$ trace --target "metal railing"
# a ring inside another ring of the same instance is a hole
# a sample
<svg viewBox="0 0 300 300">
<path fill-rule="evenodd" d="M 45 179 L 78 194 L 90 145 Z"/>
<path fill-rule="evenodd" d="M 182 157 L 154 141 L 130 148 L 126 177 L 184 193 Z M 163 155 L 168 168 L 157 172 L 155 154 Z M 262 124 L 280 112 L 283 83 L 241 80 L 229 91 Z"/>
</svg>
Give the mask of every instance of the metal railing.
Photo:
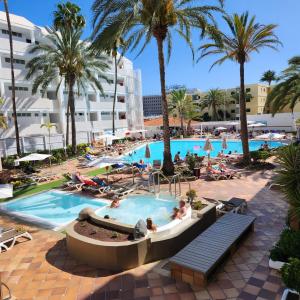
<svg viewBox="0 0 300 300">
<path fill-rule="evenodd" d="M 158 171 L 154 171 L 149 174 L 148 184 L 149 188 L 149 192 L 151 192 L 155 194 L 160 194 L 161 178 L 165 179 L 168 183 L 168 188 L 170 195 L 174 195 L 176 197 L 180 197 L 181 195 L 181 184 L 180 182 L 181 180 L 179 172 L 170 177 L 165 176 L 160 170 L 156 170 Z M 171 188 L 174 187 L 173 189 Z"/>
<path fill-rule="evenodd" d="M 0 275 L 0 300 L 7 300 L 11 299 L 12 295 L 11 297 L 11 294 L 9 287 L 6 284 L 2 282 L 1 277 L 1 273 Z M 8 296 L 5 296 L 4 298 L 4 291 L 3 293 L 4 288 L 7 292 Z"/>
</svg>

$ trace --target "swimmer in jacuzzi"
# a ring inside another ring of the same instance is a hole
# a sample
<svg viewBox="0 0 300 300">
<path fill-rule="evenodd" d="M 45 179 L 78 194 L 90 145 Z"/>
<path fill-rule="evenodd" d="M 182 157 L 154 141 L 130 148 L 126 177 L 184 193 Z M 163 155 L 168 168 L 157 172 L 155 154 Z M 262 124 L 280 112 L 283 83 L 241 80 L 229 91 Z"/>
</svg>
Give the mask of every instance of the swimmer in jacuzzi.
<svg viewBox="0 0 300 300">
<path fill-rule="evenodd" d="M 173 220 L 177 219 L 181 219 L 180 210 L 176 207 L 173 208 L 173 213 L 171 217 Z"/>
<path fill-rule="evenodd" d="M 146 221 L 148 231 L 149 230 L 155 232 L 157 231 L 157 227 L 154 223 L 153 225 L 153 222 L 151 218 L 147 218 Z"/>
<path fill-rule="evenodd" d="M 179 202 L 179 213 L 181 218 L 185 216 L 186 216 L 187 210 L 186 204 L 185 201 L 181 200 Z"/>
</svg>

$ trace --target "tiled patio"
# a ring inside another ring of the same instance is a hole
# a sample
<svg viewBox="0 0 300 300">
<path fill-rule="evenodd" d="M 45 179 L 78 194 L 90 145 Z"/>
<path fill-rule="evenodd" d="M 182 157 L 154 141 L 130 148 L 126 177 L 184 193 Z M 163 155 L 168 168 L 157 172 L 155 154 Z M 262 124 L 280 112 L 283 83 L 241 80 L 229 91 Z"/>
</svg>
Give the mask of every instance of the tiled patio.
<svg viewBox="0 0 300 300">
<path fill-rule="evenodd" d="M 50 231 L 29 227 L 34 240 L 17 245 L 11 250 L 0 254 L 0 269 L 3 281 L 7 283 L 16 299 L 40 300 L 65 299 L 95 299 L 99 300 L 114 299 L 164 300 L 179 299 L 183 300 L 196 299 L 270 299 L 274 300 L 279 299 L 283 289 L 279 274 L 268 268 L 268 251 L 277 238 L 284 224 L 287 207 L 280 194 L 274 191 L 270 191 L 264 187 L 272 174 L 258 172 L 239 179 L 228 181 L 206 182 L 201 180 L 192 184 L 200 196 L 217 199 L 227 199 L 233 196 L 246 198 L 249 202 L 249 213 L 257 217 L 255 231 L 241 245 L 233 256 L 225 261 L 224 265 L 220 266 L 206 289 L 200 289 L 174 280 L 157 271 L 157 263 L 146 265 L 123 273 L 113 274 L 107 271 L 86 266 L 78 263 L 69 256 L 66 249 L 63 235 Z M 16 222 L 1 215 L 0 225 L 11 225 Z"/>
</svg>

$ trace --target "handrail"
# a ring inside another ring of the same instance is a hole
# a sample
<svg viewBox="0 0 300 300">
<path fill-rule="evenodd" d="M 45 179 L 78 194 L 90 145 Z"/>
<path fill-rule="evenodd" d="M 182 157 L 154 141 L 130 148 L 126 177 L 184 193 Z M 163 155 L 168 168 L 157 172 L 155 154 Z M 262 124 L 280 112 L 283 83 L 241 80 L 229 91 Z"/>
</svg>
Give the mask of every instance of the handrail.
<svg viewBox="0 0 300 300">
<path fill-rule="evenodd" d="M 7 300 L 11 299 L 12 295 L 11 297 L 11 292 L 9 288 L 6 284 L 1 281 L 1 273 L 0 276 L 0 300 Z M 8 292 L 8 297 L 4 298 L 3 293 L 2 287 L 5 287 Z"/>
</svg>

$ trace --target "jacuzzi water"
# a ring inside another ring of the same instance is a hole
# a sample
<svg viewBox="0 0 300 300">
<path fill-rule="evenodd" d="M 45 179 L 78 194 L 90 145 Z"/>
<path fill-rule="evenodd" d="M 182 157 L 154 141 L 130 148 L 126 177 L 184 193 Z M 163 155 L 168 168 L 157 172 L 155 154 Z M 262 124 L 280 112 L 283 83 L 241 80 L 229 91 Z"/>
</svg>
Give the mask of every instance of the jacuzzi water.
<svg viewBox="0 0 300 300">
<path fill-rule="evenodd" d="M 151 217 L 155 225 L 160 226 L 164 225 L 172 221 L 171 217 L 172 213 L 174 207 L 178 206 L 178 201 L 173 197 L 164 195 L 163 198 L 157 197 L 154 195 L 130 195 L 125 199 L 120 202 L 120 206 L 117 208 L 113 208 L 105 207 L 98 210 L 96 212 L 97 215 L 103 217 L 108 214 L 110 218 L 113 218 L 122 223 L 130 225 L 134 225 L 141 219 L 145 221 L 148 217 Z"/>
<path fill-rule="evenodd" d="M 8 212 L 13 213 L 30 220 L 35 221 L 39 221 L 55 227 L 64 225 L 74 220 L 78 217 L 78 213 L 85 207 L 90 207 L 94 210 L 107 205 L 107 203 L 96 200 L 80 195 L 53 190 L 28 197 L 1 204 L 0 208 Z"/>
<path fill-rule="evenodd" d="M 200 156 L 204 156 L 208 154 L 203 150 L 205 144 L 205 140 L 171 140 L 171 147 L 172 159 L 179 150 L 180 151 L 180 155 L 183 159 L 188 152 L 192 153 L 196 153 Z M 149 144 L 151 155 L 150 161 L 163 159 L 163 142 L 154 142 Z M 124 157 L 126 161 L 133 162 L 141 160 L 148 161 L 145 158 L 145 145 L 140 147 L 131 153 L 131 155 L 127 155 Z M 242 145 L 241 141 L 231 141 L 227 141 L 227 149 L 223 151 L 226 155 L 230 151 L 233 153 L 242 153 Z M 210 154 L 211 157 L 216 157 L 222 149 L 222 140 L 211 140 L 212 145 L 213 149 Z M 265 141 L 256 140 L 250 140 L 249 145 L 250 151 L 258 150 Z M 280 141 L 267 141 L 270 148 L 276 148 L 283 145 Z"/>
</svg>

